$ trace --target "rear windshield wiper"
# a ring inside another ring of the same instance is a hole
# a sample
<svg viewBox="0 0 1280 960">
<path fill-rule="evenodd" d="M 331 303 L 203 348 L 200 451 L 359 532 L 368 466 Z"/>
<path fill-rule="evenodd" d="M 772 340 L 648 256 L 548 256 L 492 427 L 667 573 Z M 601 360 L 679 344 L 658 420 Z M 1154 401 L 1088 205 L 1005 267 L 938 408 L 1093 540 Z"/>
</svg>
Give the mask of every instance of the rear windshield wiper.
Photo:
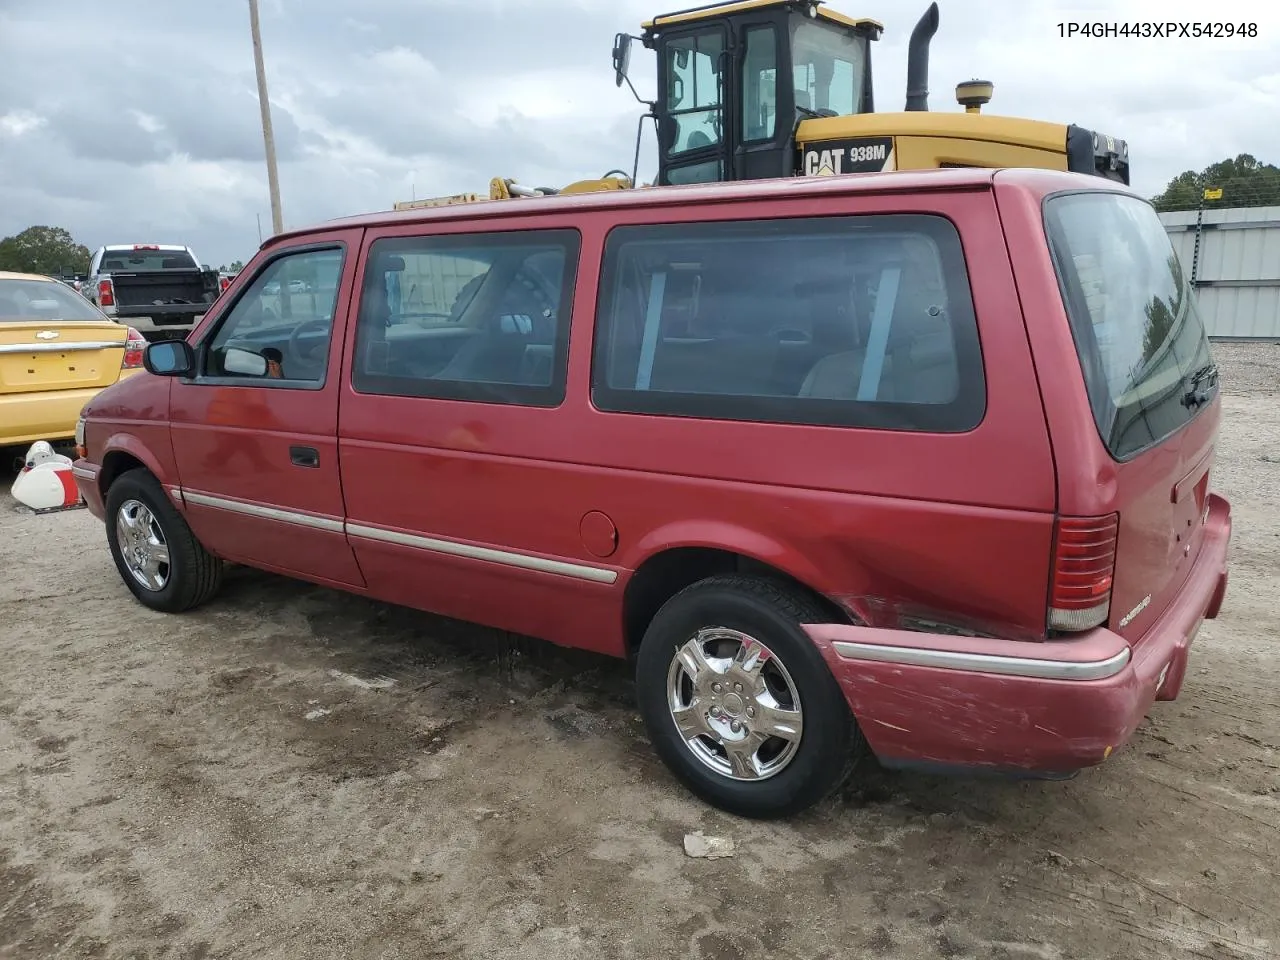
<svg viewBox="0 0 1280 960">
<path fill-rule="evenodd" d="M 1217 365 L 1211 362 L 1200 367 L 1187 377 L 1190 388 L 1182 396 L 1183 405 L 1189 407 L 1197 407 L 1210 399 L 1210 392 L 1217 381 L 1218 371 Z M 1202 388 L 1201 384 L 1207 383 L 1207 387 Z"/>
</svg>

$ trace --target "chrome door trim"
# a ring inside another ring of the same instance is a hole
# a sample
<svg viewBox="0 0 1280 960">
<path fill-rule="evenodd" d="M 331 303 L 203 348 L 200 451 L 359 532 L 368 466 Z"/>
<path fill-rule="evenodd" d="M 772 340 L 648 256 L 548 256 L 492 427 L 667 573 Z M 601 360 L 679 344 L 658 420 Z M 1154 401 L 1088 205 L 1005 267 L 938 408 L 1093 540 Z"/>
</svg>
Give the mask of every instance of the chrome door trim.
<svg viewBox="0 0 1280 960">
<path fill-rule="evenodd" d="M 617 572 L 609 569 L 528 555 L 503 550 L 395 531 L 348 521 L 346 527 L 348 535 L 424 550 L 430 552 L 492 562 L 508 566 L 565 576 L 586 581 L 610 584 L 617 580 Z"/>
<path fill-rule="evenodd" d="M 405 533 L 381 527 L 354 523 L 336 518 L 300 513 L 295 511 L 195 492 L 174 486 L 170 491 L 179 502 L 210 507 L 244 515 L 294 524 L 374 541 L 409 547 L 433 553 L 491 562 L 511 567 L 564 576 L 583 581 L 607 584 L 615 583 L 618 577 L 616 570 L 462 543 L 455 541 Z"/>
<path fill-rule="evenodd" d="M 180 496 L 186 503 L 210 507 L 248 516 L 279 521 L 329 532 L 344 533 L 343 521 L 337 518 L 302 513 L 269 506 L 230 499 L 181 489 Z"/>
</svg>

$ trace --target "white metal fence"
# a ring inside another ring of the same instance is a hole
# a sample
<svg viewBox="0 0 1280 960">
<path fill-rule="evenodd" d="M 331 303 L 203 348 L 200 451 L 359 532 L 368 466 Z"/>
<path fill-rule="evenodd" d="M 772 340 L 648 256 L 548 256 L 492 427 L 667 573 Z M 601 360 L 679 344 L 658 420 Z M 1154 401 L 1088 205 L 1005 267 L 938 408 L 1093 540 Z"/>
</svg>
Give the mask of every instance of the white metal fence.
<svg viewBox="0 0 1280 960">
<path fill-rule="evenodd" d="M 1197 210 L 1181 211 L 1160 214 L 1182 264 L 1196 286 L 1199 306 L 1211 338 L 1280 340 L 1280 206 L 1233 208 L 1218 208 L 1208 204 L 1197 231 Z"/>
</svg>

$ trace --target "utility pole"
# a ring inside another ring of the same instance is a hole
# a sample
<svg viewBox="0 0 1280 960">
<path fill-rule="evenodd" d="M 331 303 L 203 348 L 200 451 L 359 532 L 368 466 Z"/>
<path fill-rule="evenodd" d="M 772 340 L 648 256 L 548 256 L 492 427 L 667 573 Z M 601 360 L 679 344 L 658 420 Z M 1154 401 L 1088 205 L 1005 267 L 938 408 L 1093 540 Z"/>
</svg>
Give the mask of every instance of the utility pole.
<svg viewBox="0 0 1280 960">
<path fill-rule="evenodd" d="M 270 106 L 267 91 L 259 23 L 258 0 L 248 0 L 249 4 L 252 37 L 266 158 L 273 224 L 273 234 L 277 235 L 283 232 L 283 225 L 274 140 L 271 123 Z"/>
</svg>

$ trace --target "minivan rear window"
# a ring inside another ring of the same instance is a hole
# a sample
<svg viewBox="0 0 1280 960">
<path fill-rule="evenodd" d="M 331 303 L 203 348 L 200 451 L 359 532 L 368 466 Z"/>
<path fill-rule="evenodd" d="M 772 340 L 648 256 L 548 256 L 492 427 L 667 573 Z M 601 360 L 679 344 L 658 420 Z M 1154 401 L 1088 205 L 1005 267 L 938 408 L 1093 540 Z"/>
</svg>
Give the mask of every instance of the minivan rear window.
<svg viewBox="0 0 1280 960">
<path fill-rule="evenodd" d="M 1199 388 L 1212 363 L 1210 346 L 1192 289 L 1166 231 L 1151 204 L 1131 195 L 1094 191 L 1050 197 L 1045 204 L 1046 228 L 1098 431 L 1113 457 L 1124 461 L 1165 440 L 1194 418 L 1208 396 Z"/>
</svg>

